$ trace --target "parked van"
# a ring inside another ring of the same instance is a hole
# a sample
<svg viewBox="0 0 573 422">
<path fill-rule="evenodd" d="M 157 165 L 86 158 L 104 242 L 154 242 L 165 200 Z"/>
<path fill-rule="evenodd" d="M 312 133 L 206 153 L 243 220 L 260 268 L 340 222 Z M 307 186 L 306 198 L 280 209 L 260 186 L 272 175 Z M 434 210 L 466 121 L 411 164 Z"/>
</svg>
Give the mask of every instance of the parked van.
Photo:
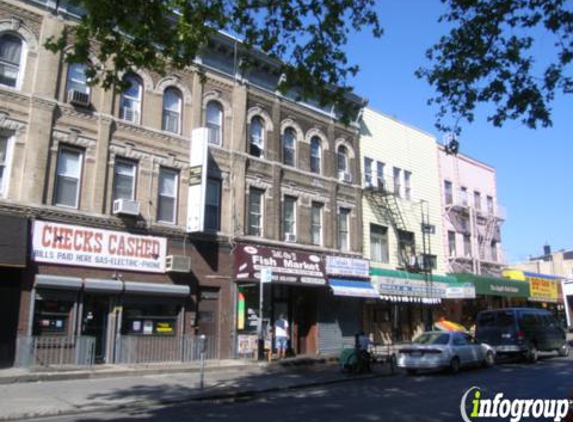
<svg viewBox="0 0 573 422">
<path fill-rule="evenodd" d="M 539 351 L 557 351 L 560 356 L 567 356 L 569 352 L 565 329 L 553 316 L 549 311 L 530 308 L 507 308 L 480 312 L 477 317 L 476 330 L 476 337 L 480 342 L 487 343 L 495 349 L 497 355 L 520 355 L 532 363 L 537 361 Z"/>
</svg>

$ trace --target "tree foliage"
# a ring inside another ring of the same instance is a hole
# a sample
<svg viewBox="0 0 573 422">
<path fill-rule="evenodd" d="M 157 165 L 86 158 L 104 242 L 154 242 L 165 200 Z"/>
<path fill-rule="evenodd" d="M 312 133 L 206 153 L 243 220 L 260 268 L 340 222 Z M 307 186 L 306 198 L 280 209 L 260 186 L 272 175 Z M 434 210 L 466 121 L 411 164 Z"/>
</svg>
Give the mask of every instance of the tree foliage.
<svg viewBox="0 0 573 422">
<path fill-rule="evenodd" d="M 374 8 L 375 0 L 114 0 L 70 0 L 84 12 L 77 25 L 69 25 L 59 39 L 50 39 L 46 46 L 54 51 L 67 51 L 66 60 L 70 62 L 80 62 L 88 64 L 88 74 L 93 84 L 100 83 L 106 88 L 122 86 L 120 75 L 132 68 L 145 68 L 164 74 L 169 67 L 180 69 L 189 65 L 207 47 L 210 37 L 218 31 L 225 31 L 239 37 L 245 50 L 251 52 L 258 51 L 278 60 L 277 72 L 284 75 L 279 88 L 284 91 L 295 88 L 301 97 L 318 99 L 322 104 L 334 104 L 342 109 L 345 94 L 351 90 L 346 79 L 358 71 L 356 66 L 349 64 L 343 48 L 350 32 L 370 28 L 376 37 L 382 33 Z M 103 66 L 89 60 L 94 55 Z M 241 63 L 249 63 L 248 58 Z M 69 44 L 74 46 L 67 50 Z"/>
<path fill-rule="evenodd" d="M 501 126 L 508 120 L 519 120 L 530 128 L 535 128 L 539 125 L 546 127 L 551 125 L 551 104 L 556 94 L 573 92 L 573 80 L 570 70 L 573 57 L 573 3 L 569 0 L 441 0 L 447 7 L 447 11 L 439 20 L 453 26 L 451 31 L 426 53 L 432 66 L 417 70 L 417 76 L 426 79 L 438 92 L 428 103 L 438 105 L 437 126 L 441 131 L 453 130 L 459 132 L 458 120 L 473 121 L 475 108 L 480 104 L 493 104 L 494 109 L 487 119 L 496 126 Z M 547 47 L 538 45 L 541 39 L 551 44 L 549 49 L 545 50 L 543 56 L 555 54 L 544 64 L 535 50 Z"/>
</svg>

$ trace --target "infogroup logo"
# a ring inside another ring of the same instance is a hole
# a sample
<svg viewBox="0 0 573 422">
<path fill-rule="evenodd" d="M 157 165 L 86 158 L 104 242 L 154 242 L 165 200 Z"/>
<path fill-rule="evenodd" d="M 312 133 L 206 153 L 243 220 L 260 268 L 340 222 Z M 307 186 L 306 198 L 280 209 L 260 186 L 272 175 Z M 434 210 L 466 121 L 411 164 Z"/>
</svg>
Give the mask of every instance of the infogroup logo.
<svg viewBox="0 0 573 422">
<path fill-rule="evenodd" d="M 463 394 L 460 404 L 460 411 L 462 418 L 465 422 L 474 422 L 481 418 L 498 418 L 498 420 L 509 419 L 510 422 L 519 422 L 524 418 L 530 418 L 548 420 L 559 422 L 567 415 L 571 402 L 567 399 L 550 400 L 546 399 L 510 399 L 504 398 L 504 393 L 496 393 L 493 399 L 487 399 L 482 397 L 482 392 L 479 387 L 473 386 Z M 468 416 L 468 408 L 471 410 Z"/>
</svg>

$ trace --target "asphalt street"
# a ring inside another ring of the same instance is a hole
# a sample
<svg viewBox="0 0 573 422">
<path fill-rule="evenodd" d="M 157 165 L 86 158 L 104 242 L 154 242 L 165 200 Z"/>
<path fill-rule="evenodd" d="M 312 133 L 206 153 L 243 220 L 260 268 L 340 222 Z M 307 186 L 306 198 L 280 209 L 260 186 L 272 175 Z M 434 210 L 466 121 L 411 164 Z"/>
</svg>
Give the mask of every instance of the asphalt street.
<svg viewBox="0 0 573 422">
<path fill-rule="evenodd" d="M 34 421 L 90 422 L 105 421 L 138 422 L 181 421 L 279 421 L 283 422 L 368 421 L 402 421 L 435 422 L 460 421 L 460 400 L 465 391 L 474 386 L 480 387 L 483 395 L 492 397 L 501 391 L 508 398 L 527 398 L 560 399 L 568 397 L 573 393 L 573 360 L 569 358 L 546 357 L 536 364 L 512 363 L 501 364 L 489 369 L 467 369 L 456 375 L 437 373 L 408 376 L 403 373 L 397 375 L 361 380 L 345 383 L 242 398 L 238 400 L 218 402 L 184 403 L 154 407 L 133 407 L 115 411 L 38 419 Z"/>
</svg>

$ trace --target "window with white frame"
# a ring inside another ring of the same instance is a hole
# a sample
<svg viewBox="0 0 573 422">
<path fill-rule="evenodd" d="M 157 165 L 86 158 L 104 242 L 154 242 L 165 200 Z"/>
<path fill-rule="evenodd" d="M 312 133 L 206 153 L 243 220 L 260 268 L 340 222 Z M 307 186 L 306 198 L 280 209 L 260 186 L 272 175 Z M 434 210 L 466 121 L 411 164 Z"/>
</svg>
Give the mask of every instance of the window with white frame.
<svg viewBox="0 0 573 422">
<path fill-rule="evenodd" d="M 174 133 L 179 134 L 181 129 L 182 99 L 180 91 L 176 88 L 170 87 L 165 90 L 163 97 L 162 124 L 162 130 Z"/>
<path fill-rule="evenodd" d="M 388 233 L 388 228 L 374 224 L 370 224 L 370 257 L 373 262 L 389 263 Z"/>
<path fill-rule="evenodd" d="M 206 126 L 208 130 L 208 142 L 217 145 L 222 145 L 222 131 L 223 115 L 223 111 L 222 107 L 220 103 L 216 101 L 211 101 L 207 104 L 206 111 Z"/>
<path fill-rule="evenodd" d="M 338 168 L 339 176 L 339 180 L 343 180 L 345 176 L 348 172 L 348 153 L 346 147 L 342 145 L 341 144 L 338 148 L 337 153 Z"/>
<path fill-rule="evenodd" d="M 376 166 L 377 187 L 381 189 L 385 189 L 385 181 L 384 170 L 385 166 L 383 162 L 377 161 Z"/>
<path fill-rule="evenodd" d="M 142 84 L 139 78 L 133 75 L 127 75 L 124 79 L 127 85 L 127 86 L 122 93 L 120 105 L 120 118 L 126 121 L 138 124 L 140 123 L 141 114 L 142 92 Z"/>
<path fill-rule="evenodd" d="M 310 154 L 310 169 L 312 173 L 321 174 L 321 156 L 322 150 L 320 137 L 316 136 L 311 137 Z"/>
<path fill-rule="evenodd" d="M 394 192 L 394 193 L 397 197 L 401 197 L 401 183 L 400 179 L 401 173 L 401 169 L 394 166 L 393 171 Z"/>
<path fill-rule="evenodd" d="M 288 196 L 285 196 L 283 203 L 283 228 L 284 240 L 291 241 L 296 241 L 296 206 L 297 198 Z"/>
<path fill-rule="evenodd" d="M 174 224 L 176 223 L 178 190 L 178 172 L 172 169 L 160 167 L 158 189 L 158 201 L 157 220 L 160 222 Z"/>
<path fill-rule="evenodd" d="M 133 161 L 120 158 L 116 158 L 114 168 L 113 191 L 113 199 L 115 200 L 119 199 L 134 200 L 135 198 L 136 175 L 137 169 L 137 164 Z"/>
<path fill-rule="evenodd" d="M 463 235 L 464 255 L 466 257 L 470 257 L 472 256 L 471 245 L 471 238 L 469 234 L 465 234 Z"/>
<path fill-rule="evenodd" d="M 66 90 L 68 97 L 67 96 L 68 101 L 72 100 L 73 92 L 77 92 L 88 95 L 90 90 L 88 84 L 88 79 L 86 75 L 86 65 L 82 63 L 71 63 L 68 68 Z"/>
<path fill-rule="evenodd" d="M 457 256 L 456 247 L 456 233 L 453 231 L 448 231 L 448 244 L 449 256 L 451 257 L 455 257 Z"/>
<path fill-rule="evenodd" d="M 411 180 L 412 173 L 408 171 L 404 171 L 404 197 L 407 201 L 412 199 L 412 195 Z"/>
<path fill-rule="evenodd" d="M 453 189 L 452 182 L 445 180 L 444 183 L 444 189 L 445 201 L 446 205 L 450 205 L 453 204 Z"/>
<path fill-rule="evenodd" d="M 0 36 L 0 84 L 15 88 L 19 88 L 22 71 L 24 44 L 21 38 L 15 35 L 9 33 L 5 33 Z"/>
<path fill-rule="evenodd" d="M 7 193 L 8 189 L 8 181 L 11 156 L 11 142 L 9 137 L 4 135 L 0 134 L 0 197 L 5 197 Z"/>
<path fill-rule="evenodd" d="M 256 116 L 251 119 L 249 130 L 249 151 L 250 155 L 257 157 L 264 158 L 264 124 L 262 118 L 258 116 Z"/>
<path fill-rule="evenodd" d="M 249 192 L 248 205 L 248 234 L 254 236 L 262 236 L 263 232 L 263 207 L 264 191 L 260 189 L 254 188 L 250 188 Z"/>
<path fill-rule="evenodd" d="M 493 197 L 488 195 L 486 198 L 487 204 L 488 215 L 494 215 L 494 206 Z"/>
<path fill-rule="evenodd" d="M 296 133 L 293 128 L 286 128 L 283 134 L 283 164 L 290 166 L 295 166 L 295 153 L 296 137 Z"/>
<path fill-rule="evenodd" d="M 79 206 L 79 201 L 81 181 L 83 154 L 81 150 L 65 146 L 61 146 L 59 150 L 57 163 L 54 200 L 54 205 L 76 208 Z"/>
<path fill-rule="evenodd" d="M 342 251 L 349 251 L 349 225 L 350 209 L 344 208 L 340 208 L 338 216 L 338 248 Z"/>
<path fill-rule="evenodd" d="M 314 245 L 322 245 L 322 214 L 323 204 L 314 202 L 312 202 L 311 209 L 311 243 Z"/>
<path fill-rule="evenodd" d="M 475 208 L 477 211 L 481 211 L 481 196 L 480 192 L 476 191 L 474 191 L 474 204 Z"/>
<path fill-rule="evenodd" d="M 368 187 L 373 185 L 373 172 L 372 174 L 373 161 L 372 159 L 368 157 L 364 157 L 364 171 L 363 169 L 364 177 L 364 185 Z"/>
<path fill-rule="evenodd" d="M 207 230 L 216 231 L 220 230 L 220 215 L 221 185 L 221 181 L 216 179 L 207 179 L 207 184 L 205 210 L 205 227 Z"/>
<path fill-rule="evenodd" d="M 460 189 L 460 197 L 461 203 L 463 206 L 467 206 L 468 204 L 468 195 L 467 188 L 463 186 Z"/>
</svg>

